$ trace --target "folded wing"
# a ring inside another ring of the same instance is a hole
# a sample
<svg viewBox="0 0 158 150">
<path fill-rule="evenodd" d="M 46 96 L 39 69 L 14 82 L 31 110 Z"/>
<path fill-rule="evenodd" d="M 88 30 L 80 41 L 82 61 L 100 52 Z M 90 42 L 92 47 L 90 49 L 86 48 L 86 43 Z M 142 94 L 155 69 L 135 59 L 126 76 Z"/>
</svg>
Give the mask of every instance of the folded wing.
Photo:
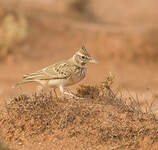
<svg viewBox="0 0 158 150">
<path fill-rule="evenodd" d="M 67 78 L 71 76 L 72 68 L 71 70 L 71 65 L 70 65 L 66 63 L 56 63 L 58 64 L 51 65 L 43 69 L 33 73 L 27 74 L 23 76 L 24 80 L 43 80 L 58 79 L 63 79 Z"/>
</svg>

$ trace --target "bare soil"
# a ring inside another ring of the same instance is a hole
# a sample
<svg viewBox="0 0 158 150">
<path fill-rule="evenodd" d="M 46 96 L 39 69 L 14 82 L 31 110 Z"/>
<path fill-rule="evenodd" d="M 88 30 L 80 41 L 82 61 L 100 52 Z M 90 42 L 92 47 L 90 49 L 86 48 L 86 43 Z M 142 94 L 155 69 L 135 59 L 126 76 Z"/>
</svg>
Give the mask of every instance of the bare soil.
<svg viewBox="0 0 158 150">
<path fill-rule="evenodd" d="M 86 78 L 79 84 L 94 85 L 98 85 L 105 80 L 105 76 L 110 72 L 115 76 L 115 81 L 113 87 L 115 90 L 121 92 L 123 97 L 127 98 L 131 96 L 139 100 L 143 108 L 143 113 L 154 100 L 154 104 L 152 108 L 153 113 L 157 116 L 157 110 L 158 106 L 157 97 L 158 84 L 157 73 L 158 55 L 157 51 L 158 45 L 157 40 L 158 34 L 157 21 L 158 12 L 155 8 L 158 4 L 153 0 L 149 2 L 144 2 L 143 0 L 130 2 L 131 1 L 121 2 L 111 1 L 107 0 L 88 2 L 86 8 L 82 3 L 78 9 L 70 0 L 62 2 L 58 1 L 38 1 L 32 2 L 23 0 L 23 5 L 9 1 L 0 2 L 2 7 L 0 9 L 9 11 L 18 6 L 18 10 L 24 14 L 28 21 L 29 27 L 29 33 L 27 38 L 23 41 L 12 46 L 9 51 L 8 56 L 5 61 L 0 61 L 0 96 L 1 110 L 5 109 L 4 104 L 9 102 L 10 98 L 23 94 L 30 96 L 34 91 L 38 92 L 38 84 L 31 84 L 25 85 L 19 89 L 15 89 L 11 88 L 17 81 L 21 80 L 24 74 L 36 71 L 58 61 L 69 58 L 83 45 L 85 45 L 90 54 L 100 63 L 96 65 L 92 64 L 88 64 L 88 72 Z M 82 130 L 82 134 L 76 135 L 70 138 L 67 132 L 73 131 L 71 124 L 66 132 L 57 130 L 53 136 L 47 132 L 35 137 L 23 138 L 23 143 L 15 140 L 20 134 L 15 135 L 11 141 L 3 140 L 12 147 L 19 149 L 40 149 L 38 150 L 50 149 L 129 149 L 125 146 L 120 148 L 113 143 L 103 144 L 102 143 L 96 144 L 97 135 L 100 132 L 91 133 L 90 137 L 85 137 L 83 129 L 89 131 L 88 121 L 84 126 L 76 125 Z M 71 100 L 61 100 L 58 105 L 64 108 L 68 105 L 75 105 L 80 110 L 79 103 L 83 104 L 82 108 L 86 113 L 86 109 L 93 107 L 96 109 L 93 113 L 96 111 L 104 111 L 96 118 L 102 118 L 102 114 L 106 116 L 110 111 L 114 118 L 121 119 L 117 116 L 121 115 L 123 119 L 121 123 L 126 126 L 130 120 L 126 113 L 119 113 L 115 105 L 99 106 L 87 98 L 86 102 L 78 102 Z M 156 145 L 149 144 L 153 142 L 149 136 L 145 136 L 144 138 L 140 137 L 137 140 L 140 149 L 157 149 Z M 149 126 L 154 122 L 148 120 L 143 124 L 138 121 L 139 127 L 143 126 L 147 131 Z M 94 127 L 92 121 L 96 119 L 94 116 L 88 118 L 94 128 L 100 124 L 94 121 Z M 114 126 L 110 125 L 109 130 L 121 130 L 115 128 L 119 122 L 115 121 Z M 69 88 L 74 92 L 78 84 Z M 74 123 L 75 132 L 78 132 Z M 92 142 L 88 148 L 87 143 Z M 121 134 L 126 134 L 123 130 Z M 106 121 L 105 117 L 102 122 Z M 153 125 L 157 126 L 157 122 Z M 116 138 L 119 138 L 117 133 Z"/>
</svg>

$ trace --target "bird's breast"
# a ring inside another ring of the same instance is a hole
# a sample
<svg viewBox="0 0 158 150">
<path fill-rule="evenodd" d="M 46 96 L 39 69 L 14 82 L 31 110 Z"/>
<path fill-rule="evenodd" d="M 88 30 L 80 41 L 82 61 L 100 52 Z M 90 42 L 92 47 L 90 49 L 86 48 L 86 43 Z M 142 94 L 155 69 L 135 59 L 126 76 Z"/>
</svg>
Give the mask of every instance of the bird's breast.
<svg viewBox="0 0 158 150">
<path fill-rule="evenodd" d="M 77 68 L 74 73 L 75 74 L 72 74 L 71 78 L 70 76 L 70 80 L 71 80 L 75 83 L 79 82 L 80 81 L 85 77 L 86 73 L 86 68 Z"/>
<path fill-rule="evenodd" d="M 86 68 L 76 68 L 73 72 L 68 78 L 62 79 L 53 79 L 48 81 L 48 86 L 51 87 L 60 87 L 61 85 L 64 86 L 69 86 L 77 83 L 83 79 L 85 77 L 86 73 Z"/>
</svg>

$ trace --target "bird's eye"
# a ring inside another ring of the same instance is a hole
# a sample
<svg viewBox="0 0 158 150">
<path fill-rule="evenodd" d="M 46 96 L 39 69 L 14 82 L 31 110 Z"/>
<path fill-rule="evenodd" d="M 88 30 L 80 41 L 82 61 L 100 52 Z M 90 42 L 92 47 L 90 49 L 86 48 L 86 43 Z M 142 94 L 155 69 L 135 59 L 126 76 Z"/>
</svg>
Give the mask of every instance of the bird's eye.
<svg viewBox="0 0 158 150">
<path fill-rule="evenodd" d="M 85 59 L 85 56 L 82 56 L 83 59 Z"/>
</svg>

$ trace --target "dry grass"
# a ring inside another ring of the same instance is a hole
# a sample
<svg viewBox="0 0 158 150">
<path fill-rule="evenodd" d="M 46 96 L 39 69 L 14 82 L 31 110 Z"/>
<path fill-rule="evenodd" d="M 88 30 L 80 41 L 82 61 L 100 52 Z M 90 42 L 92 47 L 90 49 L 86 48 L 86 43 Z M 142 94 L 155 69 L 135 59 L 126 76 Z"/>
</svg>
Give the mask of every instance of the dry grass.
<svg viewBox="0 0 158 150">
<path fill-rule="evenodd" d="M 94 99 L 98 97 L 99 95 L 99 91 L 98 87 L 94 86 L 86 85 L 80 85 L 80 86 L 77 90 L 77 95 L 78 97 L 87 98 Z"/>
<path fill-rule="evenodd" d="M 4 145 L 5 144 L 0 143 L 0 150 L 11 150 L 9 148 Z"/>
<path fill-rule="evenodd" d="M 128 102 L 122 98 L 119 98 L 111 89 L 111 85 L 113 81 L 113 76 L 108 76 L 103 84 L 97 87 L 89 86 L 82 86 L 77 90 L 78 92 L 77 94 L 84 97 L 84 99 L 77 100 L 75 99 L 69 99 L 63 98 L 56 100 L 50 91 L 50 93 L 36 93 L 31 96 L 25 95 L 21 95 L 12 99 L 6 106 L 6 112 L 2 113 L 0 117 L 0 123 L 2 136 L 2 140 L 7 141 L 14 141 L 22 143 L 29 139 L 33 140 L 41 135 L 49 135 L 58 138 L 58 140 L 63 140 L 64 138 L 73 139 L 74 137 L 78 139 L 82 145 L 83 143 L 88 147 L 94 147 L 98 145 L 102 145 L 109 146 L 114 149 L 151 149 L 150 147 L 158 145 L 158 121 L 154 114 L 147 112 L 143 112 L 139 104 L 135 99 L 129 98 Z"/>
</svg>

